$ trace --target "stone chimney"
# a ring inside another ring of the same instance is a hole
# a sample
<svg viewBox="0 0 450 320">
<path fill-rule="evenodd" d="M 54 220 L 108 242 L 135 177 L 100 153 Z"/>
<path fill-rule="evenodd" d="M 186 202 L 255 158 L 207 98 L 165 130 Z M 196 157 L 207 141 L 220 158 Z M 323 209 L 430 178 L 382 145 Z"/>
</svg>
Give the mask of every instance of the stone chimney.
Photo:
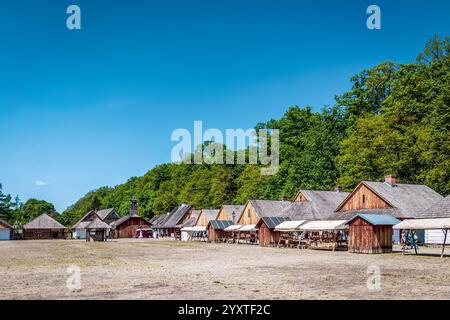
<svg viewBox="0 0 450 320">
<path fill-rule="evenodd" d="M 396 180 L 396 176 L 397 175 L 391 174 L 385 176 L 385 183 L 386 183 L 391 186 L 393 187 L 395 186 L 397 181 L 396 182 L 397 178 Z"/>
<path fill-rule="evenodd" d="M 342 187 L 340 186 L 336 186 L 335 189 L 336 192 L 342 192 Z"/>
<path fill-rule="evenodd" d="M 135 199 L 134 197 L 131 201 L 130 212 L 130 216 L 138 216 L 138 205 L 136 197 Z"/>
</svg>

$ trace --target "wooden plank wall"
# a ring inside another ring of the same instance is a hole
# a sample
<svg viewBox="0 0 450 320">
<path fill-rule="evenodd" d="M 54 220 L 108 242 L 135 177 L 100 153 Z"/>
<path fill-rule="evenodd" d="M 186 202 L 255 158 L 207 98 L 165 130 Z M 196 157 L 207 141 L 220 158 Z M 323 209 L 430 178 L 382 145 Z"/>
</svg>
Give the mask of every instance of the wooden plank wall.
<svg viewBox="0 0 450 320">
<path fill-rule="evenodd" d="M 248 225 L 255 225 L 258 223 L 259 219 L 258 215 L 257 215 L 255 210 L 249 201 L 247 203 L 242 214 L 239 218 L 237 222 L 237 224 Z"/>
<path fill-rule="evenodd" d="M 365 185 L 361 184 L 357 189 L 353 195 L 348 199 L 339 211 L 344 211 L 364 209 L 381 209 L 390 208 L 391 206 L 383 200 L 368 188 Z"/>
<path fill-rule="evenodd" d="M 132 217 L 122 224 L 117 228 L 118 236 L 120 238 L 130 238 L 134 237 L 138 228 L 143 227 L 150 227 L 150 224 L 144 219 L 140 217 Z"/>
<path fill-rule="evenodd" d="M 349 252 L 358 253 L 385 253 L 392 252 L 392 226 L 374 226 L 363 219 L 357 217 L 350 226 L 349 233 Z"/>
</svg>

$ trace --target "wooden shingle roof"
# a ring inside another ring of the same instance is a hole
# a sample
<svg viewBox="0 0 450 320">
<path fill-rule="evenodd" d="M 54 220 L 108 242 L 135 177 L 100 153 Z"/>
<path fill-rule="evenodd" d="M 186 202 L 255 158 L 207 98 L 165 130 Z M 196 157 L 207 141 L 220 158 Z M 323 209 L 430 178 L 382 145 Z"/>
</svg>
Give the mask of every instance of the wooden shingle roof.
<svg viewBox="0 0 450 320">
<path fill-rule="evenodd" d="M 259 218 L 266 217 L 271 217 L 280 216 L 283 210 L 291 204 L 291 202 L 289 201 L 264 200 L 249 200 L 249 201 L 255 210 Z"/>
<path fill-rule="evenodd" d="M 432 205 L 422 213 L 421 218 L 450 218 L 450 195 L 440 200 Z"/>
<path fill-rule="evenodd" d="M 38 217 L 23 226 L 23 229 L 66 229 L 66 227 L 51 217 L 46 214 L 43 214 Z"/>
</svg>

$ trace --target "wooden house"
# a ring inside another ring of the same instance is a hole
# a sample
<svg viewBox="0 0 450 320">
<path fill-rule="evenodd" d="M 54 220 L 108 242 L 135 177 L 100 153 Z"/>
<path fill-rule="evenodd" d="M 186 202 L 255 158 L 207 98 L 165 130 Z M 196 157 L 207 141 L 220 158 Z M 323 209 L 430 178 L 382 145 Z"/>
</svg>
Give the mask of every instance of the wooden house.
<svg viewBox="0 0 450 320">
<path fill-rule="evenodd" d="M 0 241 L 5 240 L 11 240 L 12 236 L 12 232 L 13 228 L 9 223 L 1 219 L 0 220 Z"/>
<path fill-rule="evenodd" d="M 67 235 L 67 228 L 48 215 L 47 214 L 43 214 L 28 223 L 23 226 L 24 236 L 24 240 L 30 240 L 37 239 L 35 240 L 46 239 L 65 239 Z"/>
<path fill-rule="evenodd" d="M 130 211 L 129 215 L 123 217 L 111 223 L 110 225 L 114 230 L 112 233 L 111 237 L 116 238 L 131 238 L 136 237 L 138 229 L 150 228 L 151 226 L 150 222 L 144 218 L 138 215 L 138 205 L 136 199 L 132 199 L 131 202 Z"/>
<path fill-rule="evenodd" d="M 186 204 L 182 204 L 182 205 L 175 207 L 171 212 L 166 215 L 160 220 L 158 224 L 154 225 L 153 228 L 159 237 L 173 237 L 177 239 L 181 239 L 181 228 L 185 227 L 195 222 L 196 217 L 196 213 L 193 206 Z"/>
<path fill-rule="evenodd" d="M 103 221 L 98 217 L 94 217 L 92 221 L 88 222 L 90 223 L 86 225 L 86 241 L 88 242 L 92 240 L 93 241 L 107 241 L 109 233 L 110 227 L 108 224 Z"/>
<path fill-rule="evenodd" d="M 217 220 L 226 221 L 231 221 L 236 222 L 240 216 L 245 206 L 241 205 L 222 205 L 222 206 L 217 217 Z"/>
<path fill-rule="evenodd" d="M 217 209 L 203 209 L 199 211 L 201 212 L 200 213 L 195 224 L 195 226 L 204 226 L 206 227 L 211 220 L 217 220 L 218 214 L 219 214 L 219 210 Z"/>
<path fill-rule="evenodd" d="M 286 221 L 291 221 L 291 219 L 287 217 L 262 217 L 256 225 L 259 232 L 258 237 L 259 235 L 259 242 L 260 246 L 276 246 L 280 239 L 280 232 L 276 231 L 275 227 Z"/>
<path fill-rule="evenodd" d="M 77 239 L 86 239 L 87 225 L 97 218 L 109 225 L 113 222 L 121 218 L 118 213 L 112 208 L 108 208 L 110 209 L 98 210 L 99 211 L 92 210 L 85 214 L 78 222 L 74 224 L 72 228 L 73 232 L 73 237 Z M 109 237 L 109 229 L 107 232 Z"/>
<path fill-rule="evenodd" d="M 228 233 L 224 231 L 224 229 L 234 224 L 233 223 L 232 221 L 222 220 L 210 220 L 207 226 L 207 231 L 208 241 L 211 242 L 225 242 L 228 237 Z"/>
<path fill-rule="evenodd" d="M 389 215 L 401 220 L 407 219 L 422 218 L 426 217 L 426 212 L 430 205 L 441 200 L 442 196 L 430 188 L 424 185 L 406 184 L 398 184 L 394 175 L 387 175 L 384 182 L 364 181 L 358 184 L 355 188 L 336 209 L 333 218 L 337 220 L 348 220 L 352 219 L 358 214 L 366 214 Z M 395 232 L 393 242 L 400 243 L 400 232 Z M 423 240 L 424 233 L 417 235 Z"/>
<path fill-rule="evenodd" d="M 349 232 L 348 251 L 354 253 L 367 253 L 371 254 L 376 253 L 388 253 L 392 252 L 392 227 L 401 221 L 389 215 L 359 214 L 346 223 L 349 225 Z"/>
</svg>

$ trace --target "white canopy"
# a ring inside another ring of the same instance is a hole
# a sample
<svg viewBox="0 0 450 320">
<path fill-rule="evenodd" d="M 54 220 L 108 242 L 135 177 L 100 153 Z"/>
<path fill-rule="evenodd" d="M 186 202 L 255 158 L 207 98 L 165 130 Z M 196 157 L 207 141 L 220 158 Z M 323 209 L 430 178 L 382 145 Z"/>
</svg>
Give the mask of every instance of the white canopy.
<svg viewBox="0 0 450 320">
<path fill-rule="evenodd" d="M 274 230 L 277 231 L 287 232 L 292 231 L 298 231 L 300 226 L 304 224 L 307 221 L 305 220 L 300 220 L 298 221 L 285 221 L 280 224 L 276 226 Z"/>
<path fill-rule="evenodd" d="M 232 225 L 228 227 L 223 230 L 229 232 L 233 231 L 236 231 L 243 227 L 243 225 Z"/>
<path fill-rule="evenodd" d="M 414 230 L 422 230 L 445 229 L 450 229 L 450 218 L 436 218 L 434 219 L 413 219 L 405 220 L 394 226 L 393 225 L 393 229 Z"/>
<path fill-rule="evenodd" d="M 300 226 L 299 230 L 310 231 L 327 231 L 344 230 L 348 228 L 349 227 L 345 225 L 347 221 L 345 220 L 326 220 L 322 221 L 313 221 L 303 224 L 305 225 Z"/>
<path fill-rule="evenodd" d="M 246 232 L 255 231 L 259 230 L 256 227 L 256 225 L 243 225 L 242 227 L 237 230 L 237 231 L 242 232 Z"/>
<path fill-rule="evenodd" d="M 185 227 L 181 229 L 182 233 L 183 231 L 186 232 L 199 232 L 206 231 L 206 227 L 202 226 L 196 226 L 192 227 Z"/>
</svg>

